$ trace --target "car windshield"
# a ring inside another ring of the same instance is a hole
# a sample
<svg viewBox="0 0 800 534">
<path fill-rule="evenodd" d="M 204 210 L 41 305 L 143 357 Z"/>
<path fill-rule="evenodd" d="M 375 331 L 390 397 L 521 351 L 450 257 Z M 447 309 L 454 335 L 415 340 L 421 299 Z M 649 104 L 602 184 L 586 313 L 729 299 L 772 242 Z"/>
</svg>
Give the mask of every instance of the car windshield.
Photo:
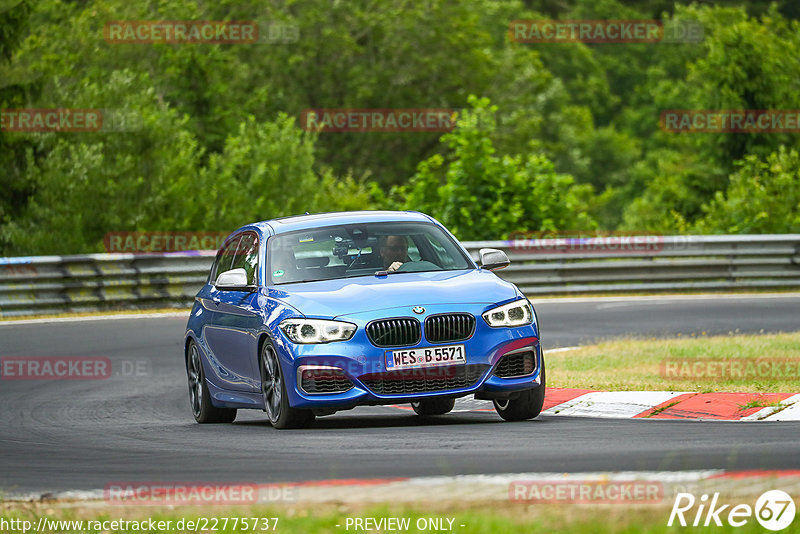
<svg viewBox="0 0 800 534">
<path fill-rule="evenodd" d="M 336 279 L 363 276 L 373 276 L 380 271 L 393 273 L 438 271 L 472 269 L 474 265 L 469 258 L 447 233 L 436 225 L 425 223 L 367 223 L 325 227 L 282 234 L 270 238 L 268 249 L 268 269 L 270 283 L 275 285 L 289 283 Z"/>
</svg>

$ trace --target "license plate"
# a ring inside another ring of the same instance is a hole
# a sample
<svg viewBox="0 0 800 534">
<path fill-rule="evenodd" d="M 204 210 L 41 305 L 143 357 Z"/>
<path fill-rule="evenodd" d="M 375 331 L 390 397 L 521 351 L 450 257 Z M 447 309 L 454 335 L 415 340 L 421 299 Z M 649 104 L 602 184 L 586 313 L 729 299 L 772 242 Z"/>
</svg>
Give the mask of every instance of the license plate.
<svg viewBox="0 0 800 534">
<path fill-rule="evenodd" d="M 386 352 L 386 368 L 390 370 L 399 369 L 436 366 L 458 364 L 466 364 L 466 358 L 464 345 L 452 345 L 450 346 L 428 347 L 411 349 L 395 350 Z"/>
</svg>

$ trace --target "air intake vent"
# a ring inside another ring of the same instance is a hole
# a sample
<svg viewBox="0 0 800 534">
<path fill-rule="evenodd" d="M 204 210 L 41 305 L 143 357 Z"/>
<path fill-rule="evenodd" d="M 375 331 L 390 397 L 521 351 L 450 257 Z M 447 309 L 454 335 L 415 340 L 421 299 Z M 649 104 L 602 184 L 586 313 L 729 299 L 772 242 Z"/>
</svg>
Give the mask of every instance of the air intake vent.
<svg viewBox="0 0 800 534">
<path fill-rule="evenodd" d="M 366 332 L 371 342 L 378 347 L 395 347 L 416 345 L 421 339 L 421 327 L 419 321 L 414 318 L 395 318 L 393 319 L 384 319 L 374 321 L 367 325 Z"/>
<path fill-rule="evenodd" d="M 485 365 L 475 364 L 473 365 L 456 365 L 428 368 L 421 368 L 362 375 L 359 379 L 369 388 L 376 393 L 382 395 L 403 395 L 463 389 L 474 386 L 484 374 L 489 367 Z"/>
<path fill-rule="evenodd" d="M 299 372 L 300 384 L 303 391 L 310 394 L 342 393 L 351 389 L 354 386 L 341 369 L 328 367 L 300 367 Z"/>
<path fill-rule="evenodd" d="M 495 376 L 502 378 L 509 378 L 527 376 L 533 374 L 536 368 L 536 361 L 534 353 L 530 351 L 505 355 L 501 358 L 494 372 Z"/>
<path fill-rule="evenodd" d="M 425 336 L 428 341 L 432 343 L 436 343 L 462 341 L 471 337 L 475 328 L 476 321 L 473 315 L 466 313 L 433 315 L 428 317 L 425 322 Z"/>
</svg>

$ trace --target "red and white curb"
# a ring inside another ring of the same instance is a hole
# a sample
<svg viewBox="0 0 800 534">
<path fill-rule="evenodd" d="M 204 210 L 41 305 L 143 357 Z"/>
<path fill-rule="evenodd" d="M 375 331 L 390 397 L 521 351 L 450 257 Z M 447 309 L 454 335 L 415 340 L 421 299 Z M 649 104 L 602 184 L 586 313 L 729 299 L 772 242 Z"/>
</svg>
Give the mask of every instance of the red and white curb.
<svg viewBox="0 0 800 534">
<path fill-rule="evenodd" d="M 800 394 L 774 393 L 717 393 L 650 391 L 624 391 L 614 392 L 561 388 L 548 388 L 546 392 L 543 415 L 613 418 L 707 420 L 742 421 L 800 421 Z M 468 398 L 457 399 L 453 412 L 459 413 L 478 412 L 494 412 L 493 402 Z M 395 405 L 399 409 L 412 410 L 408 405 Z"/>
</svg>

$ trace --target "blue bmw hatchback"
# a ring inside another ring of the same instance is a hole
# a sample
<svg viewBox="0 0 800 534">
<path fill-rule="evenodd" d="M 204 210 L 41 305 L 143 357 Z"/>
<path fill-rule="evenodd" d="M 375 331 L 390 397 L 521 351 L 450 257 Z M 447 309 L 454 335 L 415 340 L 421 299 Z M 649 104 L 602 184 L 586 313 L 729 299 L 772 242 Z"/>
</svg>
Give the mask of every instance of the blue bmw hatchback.
<svg viewBox="0 0 800 534">
<path fill-rule="evenodd" d="M 294 216 L 247 225 L 230 234 L 217 254 L 207 281 L 197 295 L 186 330 L 185 357 L 193 415 L 198 423 L 233 422 L 238 409 L 263 409 L 275 428 L 298 428 L 310 425 L 315 417 L 358 406 L 409 403 L 420 416 L 445 414 L 453 409 L 456 398 L 469 395 L 493 401 L 498 414 L 507 421 L 535 418 L 542 410 L 545 388 L 545 370 L 535 310 L 517 287 L 492 273 L 510 263 L 503 251 L 481 248 L 478 266 L 452 234 L 433 218 L 418 212 L 365 211 Z"/>
</svg>

